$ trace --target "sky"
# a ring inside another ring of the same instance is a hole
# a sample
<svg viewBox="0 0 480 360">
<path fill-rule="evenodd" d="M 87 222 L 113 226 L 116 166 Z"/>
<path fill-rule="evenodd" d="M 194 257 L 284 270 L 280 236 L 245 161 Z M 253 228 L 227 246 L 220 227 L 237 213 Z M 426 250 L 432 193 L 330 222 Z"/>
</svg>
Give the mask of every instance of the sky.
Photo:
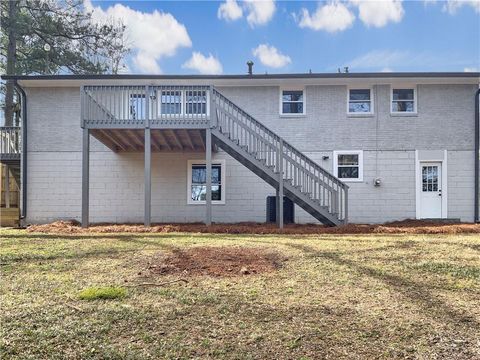
<svg viewBox="0 0 480 360">
<path fill-rule="evenodd" d="M 92 12 L 92 20 L 99 23 L 120 19 L 126 26 L 126 42 L 131 48 L 123 73 L 190 74 L 244 74 L 247 60 L 253 60 L 255 73 L 281 73 L 336 72 L 338 68 L 349 67 L 350 72 L 397 71 L 480 71 L 480 0 L 424 0 L 412 1 L 390 0 L 366 1 L 359 0 L 301 1 L 248 0 L 242 1 L 103 1 L 85 0 L 85 8 Z"/>
</svg>

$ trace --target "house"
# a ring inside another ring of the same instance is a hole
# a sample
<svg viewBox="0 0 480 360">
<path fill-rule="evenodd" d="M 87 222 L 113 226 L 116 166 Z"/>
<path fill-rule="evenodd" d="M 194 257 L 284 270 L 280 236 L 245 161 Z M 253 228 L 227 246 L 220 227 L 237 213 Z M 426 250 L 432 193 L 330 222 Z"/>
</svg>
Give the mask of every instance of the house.
<svg viewBox="0 0 480 360">
<path fill-rule="evenodd" d="M 359 73 L 315 74 L 298 74 L 193 76 L 185 75 L 105 75 L 3 76 L 16 82 L 17 88 L 23 95 L 22 214 L 26 223 L 42 223 L 62 219 L 78 219 L 85 225 L 98 222 L 135 223 L 184 222 L 265 222 L 268 214 L 282 226 L 283 218 L 270 213 L 283 214 L 288 207 L 296 223 L 320 222 L 329 225 L 352 223 L 378 223 L 409 218 L 478 220 L 478 133 L 475 100 L 480 81 L 480 73 Z"/>
</svg>

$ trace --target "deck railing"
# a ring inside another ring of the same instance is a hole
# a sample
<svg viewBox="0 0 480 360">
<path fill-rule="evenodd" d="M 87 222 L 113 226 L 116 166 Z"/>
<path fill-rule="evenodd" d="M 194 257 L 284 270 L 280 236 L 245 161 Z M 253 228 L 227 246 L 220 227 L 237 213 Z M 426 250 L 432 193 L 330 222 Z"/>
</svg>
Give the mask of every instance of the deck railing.
<svg viewBox="0 0 480 360">
<path fill-rule="evenodd" d="M 9 127 L 0 127 L 0 154 L 2 157 L 15 156 L 21 153 L 21 127 L 7 126 Z"/>
<path fill-rule="evenodd" d="M 208 124 L 210 116 L 210 102 L 211 86 L 173 86 L 163 85 L 161 86 L 83 86 L 81 95 L 82 99 L 83 125 L 136 125 L 140 127 L 147 121 L 154 126 L 162 124 Z"/>
</svg>

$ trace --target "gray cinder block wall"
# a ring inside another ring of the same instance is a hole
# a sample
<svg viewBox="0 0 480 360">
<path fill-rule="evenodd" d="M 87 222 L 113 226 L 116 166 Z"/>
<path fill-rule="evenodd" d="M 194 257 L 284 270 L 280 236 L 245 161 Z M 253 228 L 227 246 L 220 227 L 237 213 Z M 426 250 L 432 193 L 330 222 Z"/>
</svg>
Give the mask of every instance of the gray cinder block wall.
<svg viewBox="0 0 480 360">
<path fill-rule="evenodd" d="M 375 101 L 375 114 L 367 117 L 351 117 L 346 114 L 347 86 L 306 86 L 306 115 L 297 117 L 283 117 L 279 115 L 279 86 L 249 87 L 223 87 L 219 90 L 234 102 L 328 170 L 333 171 L 333 150 L 364 150 L 364 182 L 350 184 L 349 221 L 375 223 L 415 217 L 415 151 L 432 150 L 448 150 L 448 217 L 473 221 L 473 133 L 474 85 L 417 85 L 418 114 L 413 116 L 394 116 L 390 114 L 390 85 L 378 85 L 374 87 Z M 47 222 L 59 219 L 80 219 L 81 203 L 81 141 L 79 88 L 27 88 L 29 121 L 28 132 L 28 204 L 27 223 Z M 129 153 L 115 154 L 92 137 L 91 154 L 91 169 L 90 216 L 92 222 L 143 222 L 143 153 Z M 152 222 L 186 222 L 203 221 L 205 214 L 204 205 L 187 205 L 187 161 L 204 157 L 202 153 L 154 154 L 152 158 Z M 213 206 L 213 222 L 265 221 L 265 196 L 275 194 L 274 189 L 220 150 L 213 159 L 226 159 L 226 204 Z M 296 206 L 296 222 L 317 222 L 312 217 Z M 380 187 L 372 186 L 375 178 L 383 179 Z"/>
</svg>

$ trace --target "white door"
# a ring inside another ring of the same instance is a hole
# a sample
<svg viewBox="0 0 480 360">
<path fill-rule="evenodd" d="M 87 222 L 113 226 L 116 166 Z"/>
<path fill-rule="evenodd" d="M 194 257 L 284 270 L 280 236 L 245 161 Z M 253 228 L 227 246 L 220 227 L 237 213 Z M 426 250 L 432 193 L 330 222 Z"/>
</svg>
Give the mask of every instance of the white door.
<svg viewBox="0 0 480 360">
<path fill-rule="evenodd" d="M 421 218 L 442 218 L 442 162 L 422 162 L 420 166 L 421 168 L 421 179 L 420 183 L 421 189 L 420 188 L 421 198 Z"/>
</svg>

